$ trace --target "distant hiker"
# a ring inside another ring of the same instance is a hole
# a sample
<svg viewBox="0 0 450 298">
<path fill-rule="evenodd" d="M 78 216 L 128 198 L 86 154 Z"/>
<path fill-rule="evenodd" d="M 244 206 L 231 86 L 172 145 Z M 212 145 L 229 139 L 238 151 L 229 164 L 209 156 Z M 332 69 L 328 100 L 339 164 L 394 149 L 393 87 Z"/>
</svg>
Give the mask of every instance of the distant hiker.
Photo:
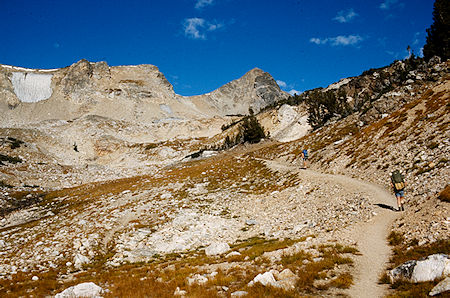
<svg viewBox="0 0 450 298">
<path fill-rule="evenodd" d="M 79 152 L 77 146 L 76 142 L 74 142 L 73 146 L 73 150 L 77 152 Z"/>
<path fill-rule="evenodd" d="M 391 182 L 395 195 L 397 199 L 398 210 L 396 211 L 404 211 L 404 191 L 406 184 L 406 183 L 403 176 L 400 172 L 399 170 L 396 170 L 392 172 L 391 177 Z"/>
<path fill-rule="evenodd" d="M 303 168 L 306 169 L 307 167 L 308 153 L 307 149 L 304 149 L 301 154 L 301 155 L 303 162 Z"/>
</svg>

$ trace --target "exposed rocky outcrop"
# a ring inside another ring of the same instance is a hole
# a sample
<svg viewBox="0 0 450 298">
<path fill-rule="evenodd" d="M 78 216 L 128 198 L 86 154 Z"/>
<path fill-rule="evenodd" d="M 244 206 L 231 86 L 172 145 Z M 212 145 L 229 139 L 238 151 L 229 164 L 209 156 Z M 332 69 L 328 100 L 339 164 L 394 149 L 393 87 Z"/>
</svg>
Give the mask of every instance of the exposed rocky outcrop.
<svg viewBox="0 0 450 298">
<path fill-rule="evenodd" d="M 8 76 L 8 72 L 2 71 L 0 71 L 0 110 L 4 111 L 15 108 L 16 106 L 20 104 L 20 101 L 14 92 L 14 90 L 9 77 Z"/>
<path fill-rule="evenodd" d="M 281 90 L 270 74 L 259 69 L 255 68 L 247 73 L 242 77 L 227 84 L 208 94 L 192 97 L 192 101 L 199 106 L 203 106 L 199 102 L 204 102 L 208 105 L 207 109 L 217 111 L 219 115 L 223 116 L 228 115 L 247 115 L 251 107 L 256 113 L 265 107 L 273 104 L 288 97 L 287 93 Z"/>
<path fill-rule="evenodd" d="M 36 70 L 0 65 L 0 103 L 5 107 L 0 110 L 1 119 L 0 125 L 7 126 L 36 122 L 52 119 L 70 120 L 90 114 L 118 120 L 146 123 L 169 120 L 191 120 L 231 114 L 247 114 L 250 107 L 257 111 L 287 97 L 286 93 L 280 90 L 274 79 L 269 74 L 257 69 L 251 70 L 240 79 L 233 81 L 209 94 L 191 97 L 186 97 L 175 94 L 172 86 L 156 66 L 150 65 L 124 66 L 109 66 L 104 62 L 93 63 L 86 60 L 82 60 L 68 67 L 54 70 Z M 25 82 L 23 78 L 27 78 L 27 84 L 20 82 Z M 48 85 L 41 78 L 48 80 Z"/>
<path fill-rule="evenodd" d="M 420 282 L 433 281 L 441 278 L 450 275 L 450 259 L 447 255 L 441 254 L 437 254 L 429 256 L 423 260 L 412 260 L 405 263 L 395 268 L 388 273 L 392 283 L 397 280 L 401 279 L 416 283 Z"/>
<path fill-rule="evenodd" d="M 82 297 L 86 298 L 87 297 L 92 298 L 101 297 L 101 295 L 103 291 L 103 289 L 94 283 L 90 282 L 85 282 L 71 287 L 67 289 L 62 292 L 55 295 L 55 298 L 71 298 Z"/>
<path fill-rule="evenodd" d="M 413 57 L 402 61 L 397 61 L 386 67 L 365 71 L 361 76 L 346 78 L 323 89 L 321 88 L 307 91 L 296 98 L 301 99 L 309 99 L 309 108 L 310 112 L 315 112 L 312 118 L 318 125 L 333 122 L 346 117 L 350 114 L 357 113 L 361 125 L 369 124 L 392 113 L 405 104 L 415 99 L 426 91 L 423 85 L 429 85 L 442 79 L 448 75 L 449 71 L 449 63 L 441 63 L 440 58 L 436 57 L 427 62 L 422 59 Z M 315 106 L 316 97 L 318 92 L 329 93 L 337 99 L 335 100 L 327 100 L 318 107 Z"/>
</svg>

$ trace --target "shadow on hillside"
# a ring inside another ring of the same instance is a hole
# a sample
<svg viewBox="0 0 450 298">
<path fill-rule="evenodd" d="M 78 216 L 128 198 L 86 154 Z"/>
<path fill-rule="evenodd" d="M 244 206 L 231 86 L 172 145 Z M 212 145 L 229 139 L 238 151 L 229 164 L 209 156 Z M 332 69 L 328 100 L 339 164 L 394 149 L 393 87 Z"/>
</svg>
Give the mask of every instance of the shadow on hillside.
<svg viewBox="0 0 450 298">
<path fill-rule="evenodd" d="M 374 204 L 377 206 L 382 208 L 387 209 L 394 211 L 396 211 L 395 207 L 381 203 L 377 203 L 379 204 Z"/>
</svg>

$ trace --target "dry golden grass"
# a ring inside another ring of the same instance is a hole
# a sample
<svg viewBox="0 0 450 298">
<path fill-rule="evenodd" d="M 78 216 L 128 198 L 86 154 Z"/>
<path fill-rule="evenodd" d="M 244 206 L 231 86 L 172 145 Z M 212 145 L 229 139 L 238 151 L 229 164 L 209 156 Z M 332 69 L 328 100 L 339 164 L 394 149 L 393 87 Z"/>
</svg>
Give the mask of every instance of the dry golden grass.
<svg viewBox="0 0 450 298">
<path fill-rule="evenodd" d="M 352 250 L 336 245 L 329 245 L 320 248 L 323 259 L 317 262 L 310 261 L 306 266 L 301 261 L 312 258 L 307 254 L 299 254 L 295 256 L 284 256 L 281 263 L 298 275 L 299 281 L 295 290 L 287 292 L 281 289 L 269 287 L 264 287 L 258 284 L 252 287 L 246 285 L 258 274 L 267 271 L 255 261 L 247 260 L 243 266 L 237 262 L 235 266 L 225 270 L 217 269 L 217 275 L 209 278 L 208 282 L 203 285 L 187 285 L 187 278 L 195 274 L 209 273 L 203 269 L 205 264 L 217 264 L 230 262 L 225 257 L 211 258 L 204 255 L 204 253 L 192 252 L 184 254 L 172 254 L 150 263 L 144 263 L 128 264 L 113 268 L 105 266 L 105 262 L 113 253 L 100 257 L 83 271 L 75 274 L 71 280 L 61 280 L 64 264 L 57 269 L 44 273 L 21 273 L 13 276 L 11 280 L 0 280 L 0 292 L 5 293 L 2 297 L 34 296 L 41 297 L 58 293 L 70 286 L 84 282 L 93 282 L 110 291 L 103 297 L 172 297 L 177 287 L 187 291 L 189 297 L 219 297 L 218 289 L 224 286 L 229 288 L 228 293 L 239 290 L 246 290 L 251 297 L 301 297 L 312 293 L 319 294 L 329 288 L 344 288 L 351 280 L 351 276 L 341 274 L 325 288 L 313 287 L 315 280 L 327 277 L 327 272 L 332 269 L 338 264 L 349 263 L 338 254 Z M 265 252 L 285 248 L 299 240 L 266 240 L 259 238 L 253 238 L 233 246 L 233 250 L 240 250 L 243 255 L 255 259 Z M 33 275 L 38 275 L 39 281 L 30 280 Z"/>
<path fill-rule="evenodd" d="M 417 260 L 425 257 L 429 255 L 439 253 L 448 254 L 450 251 L 450 239 L 444 240 L 439 240 L 433 243 L 422 246 L 417 245 L 417 240 L 410 243 L 406 243 L 402 242 L 397 245 L 393 248 L 393 255 L 390 261 L 393 267 L 395 267 L 409 260 Z"/>
<path fill-rule="evenodd" d="M 313 283 L 317 280 L 321 280 L 327 277 L 328 273 L 332 273 L 334 268 L 338 265 L 351 265 L 354 261 L 349 257 L 344 257 L 340 254 L 354 254 L 358 253 L 357 249 L 352 247 L 344 246 L 337 244 L 333 245 L 329 244 L 319 246 L 320 258 L 318 261 L 314 261 L 311 255 L 302 251 L 290 256 L 283 256 L 280 263 L 286 268 L 288 268 L 297 273 L 298 279 L 296 286 L 298 293 L 316 293 L 321 290 L 326 290 L 330 288 L 347 288 L 352 284 L 353 279 L 350 273 L 342 273 L 330 283 L 321 284 L 317 286 Z"/>
<path fill-rule="evenodd" d="M 277 177 L 281 174 L 271 172 L 263 163 L 244 156 L 238 159 L 231 155 L 224 155 L 215 158 L 184 163 L 176 167 L 168 168 L 160 172 L 159 177 L 142 176 L 88 184 L 80 186 L 53 191 L 43 194 L 43 204 L 56 203 L 51 206 L 55 214 L 62 212 L 70 217 L 85 210 L 86 206 L 100 206 L 105 198 L 121 194 L 124 190 L 130 190 L 132 193 L 165 185 L 172 183 L 190 181 L 191 185 L 204 182 L 207 178 L 209 191 L 213 191 L 232 186 L 233 182 L 240 185 L 237 190 L 243 189 L 249 192 L 263 192 L 277 190 L 293 182 L 295 178 L 290 176 L 286 185 L 277 185 L 266 181 L 268 176 Z M 101 285 L 108 285 L 112 292 L 126 296 L 127 290 L 134 295 L 134 289 L 127 289 L 128 285 L 141 283 L 122 269 L 106 269 L 105 262 L 114 255 L 112 251 L 102 252 L 105 248 L 98 248 L 98 255 L 93 263 L 85 267 L 86 272 L 76 275 L 76 281 L 92 281 L 97 282 Z M 204 254 L 194 256 L 169 256 L 158 261 L 151 265 L 139 264 L 130 267 L 153 271 L 158 262 L 175 263 L 179 268 L 175 274 L 162 274 L 157 276 L 166 280 L 171 286 L 162 286 L 154 282 L 148 282 L 148 289 L 137 295 L 145 296 L 152 287 L 164 289 L 167 296 L 172 296 L 176 286 L 185 286 L 185 278 L 194 272 L 192 268 L 200 265 L 217 263 L 225 260 L 207 258 Z M 32 273 L 24 274 L 13 277 L 14 282 L 10 283 L 4 281 L 0 282 L 0 290 L 9 293 L 25 295 L 26 291 L 42 296 L 62 290 L 72 284 L 65 282 L 56 282 L 56 272 L 66 272 L 63 265 L 58 270 L 52 271 L 53 277 L 44 275 L 31 286 L 24 282 L 31 279 Z M 243 248 L 243 258 L 248 256 L 252 261 L 266 252 L 286 247 L 295 242 L 290 240 L 280 241 L 260 241 L 256 240 L 250 243 L 237 244 L 236 249 Z M 141 219 L 130 223 L 133 228 L 148 227 Z M 173 194 L 175 198 L 186 198 L 189 194 L 183 189 Z M 201 296 L 205 294 L 199 288 L 191 290 Z M 229 278 L 232 283 L 243 278 L 233 276 Z M 151 280 L 157 280 L 153 272 L 146 277 Z M 18 193 L 17 196 L 22 197 L 29 193 Z M 34 226 L 34 222 L 23 226 L 28 227 Z M 257 262 L 268 262 L 261 258 Z M 160 297 L 164 294 L 156 291 Z M 21 291 L 17 285 L 22 285 Z M 255 274 L 259 273 L 252 269 Z"/>
<path fill-rule="evenodd" d="M 286 291 L 282 289 L 269 286 L 264 286 L 259 283 L 251 287 L 249 287 L 245 289 L 248 293 L 248 297 L 269 297 L 278 298 L 299 297 L 303 297 L 298 292 L 294 290 L 290 291 Z"/>
<path fill-rule="evenodd" d="M 399 298 L 406 297 L 423 298 L 430 297 L 428 294 L 431 290 L 438 282 L 425 282 L 414 284 L 404 281 L 396 281 L 391 287 L 394 291 L 390 294 L 385 297 L 390 298 Z M 449 297 L 444 293 L 445 294 L 437 297 Z"/>
<path fill-rule="evenodd" d="M 22 296 L 27 297 L 31 294 L 37 297 L 44 297 L 55 290 L 58 289 L 59 285 L 57 281 L 57 275 L 58 275 L 56 270 L 51 270 L 45 273 L 33 274 L 20 272 L 14 275 L 11 280 L 5 279 L 0 279 L 0 289 L 1 297 L 20 297 Z M 36 275 L 39 277 L 39 281 L 32 281 L 32 276 Z"/>
<path fill-rule="evenodd" d="M 119 195 L 127 189 L 133 193 L 164 186 L 173 183 L 181 183 L 187 186 L 173 192 L 176 199 L 189 198 L 188 188 L 201 183 L 207 182 L 207 191 L 212 192 L 227 189 L 234 191 L 243 191 L 249 193 L 260 193 L 278 190 L 295 185 L 297 181 L 295 175 L 288 177 L 282 186 L 271 182 L 282 174 L 271 172 L 262 162 L 247 157 L 239 158 L 227 154 L 223 154 L 217 157 L 203 160 L 199 160 L 183 163 L 175 167 L 163 169 L 159 172 L 157 177 L 148 175 L 87 184 L 80 186 L 52 191 L 44 195 L 44 201 L 48 203 L 63 197 L 67 198 L 62 202 L 58 202 L 53 211 L 57 213 L 63 210 L 82 210 L 88 204 L 101 203 L 102 198 Z"/>
<path fill-rule="evenodd" d="M 287 268 L 294 269 L 294 270 L 298 267 L 302 266 L 304 261 L 306 260 L 311 261 L 312 257 L 309 253 L 305 253 L 302 249 L 300 252 L 290 255 L 283 255 L 280 262 L 283 266 Z"/>
<path fill-rule="evenodd" d="M 394 231 L 391 231 L 391 232 L 388 237 L 388 241 L 391 246 L 396 246 L 402 244 L 404 242 L 404 238 L 402 234 Z"/>
<path fill-rule="evenodd" d="M 343 289 L 348 289 L 353 283 L 353 278 L 351 274 L 347 272 L 341 274 L 330 282 L 328 285 L 330 287 L 338 288 Z"/>
<path fill-rule="evenodd" d="M 340 255 L 344 253 L 353 253 L 352 249 L 343 247 L 324 248 L 321 252 L 323 260 L 313 263 L 309 255 L 284 256 L 282 263 L 285 267 L 289 268 L 299 276 L 298 288 L 292 292 L 285 292 L 279 289 L 259 286 L 248 288 L 246 284 L 269 267 L 270 261 L 260 257 L 266 252 L 285 248 L 300 240 L 266 240 L 259 238 L 253 238 L 234 245 L 231 250 L 239 251 L 242 255 L 229 258 L 208 258 L 202 253 L 175 254 L 161 257 L 150 263 L 144 263 L 124 265 L 117 268 L 109 268 L 104 264 L 115 253 L 111 250 L 98 255 L 94 263 L 86 267 L 84 272 L 77 273 L 71 281 L 59 280 L 66 270 L 63 265 L 51 273 L 39 275 L 39 281 L 31 282 L 32 273 L 14 276 L 11 281 L 0 281 L 0 291 L 16 296 L 34 295 L 39 297 L 57 293 L 72 285 L 90 280 L 111 291 L 105 297 L 172 297 L 177 286 L 188 292 L 190 297 L 214 297 L 217 293 L 217 286 L 226 286 L 230 288 L 229 292 L 245 289 L 253 296 L 264 295 L 270 297 L 300 297 L 312 291 L 321 291 L 313 286 L 314 280 L 326 278 L 328 271 L 333 269 L 337 264 L 350 264 L 351 260 Z M 184 199 L 190 196 L 186 189 L 200 183 L 208 182 L 208 191 L 213 192 L 227 188 L 232 191 L 244 191 L 254 193 L 261 193 L 279 190 L 295 185 L 298 179 L 296 175 L 284 176 L 267 168 L 264 163 L 253 158 L 265 154 L 272 154 L 286 148 L 276 143 L 273 147 L 241 155 L 221 154 L 213 158 L 188 162 L 177 166 L 161 170 L 156 178 L 148 175 L 89 184 L 50 192 L 43 197 L 46 203 L 57 202 L 54 212 L 75 213 L 95 204 L 101 204 L 105 198 L 121 194 L 124 190 L 129 190 L 133 193 L 167 185 L 171 183 L 183 183 L 186 187 L 172 193 L 175 199 Z M 216 264 L 228 262 L 243 262 L 246 257 L 245 266 L 231 269 L 227 271 L 219 271 L 218 275 L 204 286 L 187 286 L 186 279 L 196 273 L 204 273 L 198 269 L 205 264 Z M 130 224 L 135 228 L 147 226 L 144 221 L 136 220 Z M 170 265 L 175 266 L 175 270 L 163 270 Z M 283 185 L 277 185 L 274 180 L 284 181 Z M 308 260 L 310 264 L 304 265 L 302 260 Z M 60 202 L 61 197 L 67 198 Z"/>
<path fill-rule="evenodd" d="M 286 239 L 281 241 L 276 239 L 270 240 L 266 240 L 262 238 L 255 237 L 234 245 L 232 247 L 232 251 L 238 251 L 242 254 L 239 256 L 234 256 L 229 258 L 228 261 L 243 261 L 247 256 L 251 261 L 261 256 L 265 252 L 269 252 L 277 250 L 286 248 L 292 245 L 297 242 L 302 241 L 302 239 L 296 240 Z"/>
<path fill-rule="evenodd" d="M 232 286 L 236 284 L 240 284 L 240 282 L 244 276 L 243 271 L 237 270 L 229 271 L 229 273 L 225 272 L 222 270 L 218 270 L 216 275 L 213 280 L 209 280 L 207 284 L 207 286 L 213 287 L 214 286 Z"/>
<path fill-rule="evenodd" d="M 364 168 L 370 165 L 373 160 L 368 160 L 367 152 L 383 152 L 381 145 L 404 141 L 412 134 L 422 135 L 426 125 L 417 125 L 420 123 L 426 123 L 435 120 L 441 128 L 449 125 L 442 116 L 449 112 L 448 99 L 448 95 L 441 93 L 434 93 L 430 90 L 419 98 L 405 105 L 387 117 L 371 123 L 360 131 L 353 126 L 351 118 L 326 127 L 323 127 L 309 135 L 304 137 L 296 142 L 298 148 L 292 151 L 293 154 L 299 154 L 300 148 L 307 147 L 312 149 L 316 152 L 321 149 L 328 147 L 335 141 L 341 139 L 345 136 L 351 136 L 346 142 L 338 146 L 341 152 L 345 152 L 345 155 L 351 157 L 351 161 L 347 165 L 347 167 L 354 166 Z M 334 159 L 322 160 L 320 154 L 312 157 L 312 162 L 320 162 L 324 164 Z M 412 109 L 414 113 L 409 113 Z M 376 137 L 379 133 L 380 137 Z"/>
</svg>

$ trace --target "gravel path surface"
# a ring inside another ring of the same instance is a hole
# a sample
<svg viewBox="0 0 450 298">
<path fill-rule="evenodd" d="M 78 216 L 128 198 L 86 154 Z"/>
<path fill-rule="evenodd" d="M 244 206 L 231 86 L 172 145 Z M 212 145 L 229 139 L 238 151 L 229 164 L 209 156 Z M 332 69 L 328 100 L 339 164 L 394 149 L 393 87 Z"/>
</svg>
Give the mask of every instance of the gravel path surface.
<svg viewBox="0 0 450 298">
<path fill-rule="evenodd" d="M 376 206 L 375 210 L 376 214 L 372 219 L 366 222 L 361 222 L 339 232 L 336 236 L 352 240 L 356 243 L 361 255 L 356 258 L 354 266 L 354 284 L 346 293 L 352 297 L 384 297 L 388 288 L 384 285 L 379 285 L 378 280 L 388 261 L 391 253 L 391 249 L 387 243 L 387 239 L 392 223 L 401 214 L 394 211 L 395 203 L 395 199 L 393 195 L 385 189 L 377 185 L 344 176 L 338 175 L 323 174 L 310 170 L 300 169 L 295 166 L 272 161 L 266 161 L 268 166 L 275 170 L 296 171 L 301 171 L 303 180 L 321 180 L 323 183 L 336 184 L 344 186 L 350 191 L 359 191 L 366 194 L 371 202 Z"/>
</svg>

